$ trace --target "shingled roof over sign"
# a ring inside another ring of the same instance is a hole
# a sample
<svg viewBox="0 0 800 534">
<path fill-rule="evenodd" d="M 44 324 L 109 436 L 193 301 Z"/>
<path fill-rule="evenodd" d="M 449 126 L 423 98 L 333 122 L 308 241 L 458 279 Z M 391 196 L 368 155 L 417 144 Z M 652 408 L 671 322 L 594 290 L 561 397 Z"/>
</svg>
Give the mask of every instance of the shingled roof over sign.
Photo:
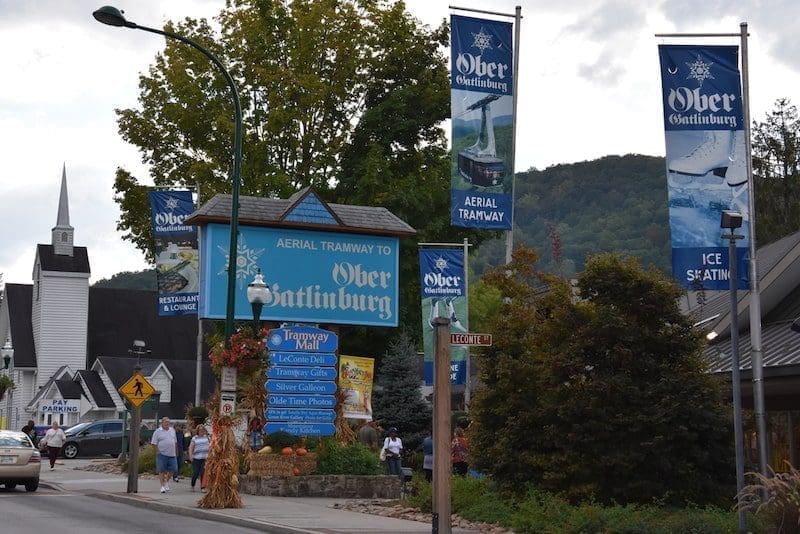
<svg viewBox="0 0 800 534">
<path fill-rule="evenodd" d="M 325 203 L 311 188 L 304 188 L 288 199 L 279 199 L 245 196 L 239 197 L 239 225 L 302 228 L 329 231 L 404 237 L 417 234 L 415 229 L 383 207 L 359 206 Z M 228 223 L 232 207 L 231 195 L 219 194 L 201 206 L 185 220 L 187 224 Z"/>
</svg>

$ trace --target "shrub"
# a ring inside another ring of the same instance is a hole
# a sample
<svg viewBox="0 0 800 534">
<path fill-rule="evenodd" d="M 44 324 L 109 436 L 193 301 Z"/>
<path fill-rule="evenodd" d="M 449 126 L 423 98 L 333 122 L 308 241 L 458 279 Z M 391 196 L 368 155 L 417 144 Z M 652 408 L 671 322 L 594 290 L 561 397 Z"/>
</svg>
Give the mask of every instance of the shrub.
<svg viewBox="0 0 800 534">
<path fill-rule="evenodd" d="M 273 450 L 278 451 L 286 447 L 294 447 L 298 441 L 297 437 L 287 432 L 279 431 L 267 435 L 266 444 L 272 446 Z"/>
<path fill-rule="evenodd" d="M 317 466 L 316 473 L 321 474 L 371 475 L 381 474 L 384 472 L 383 464 L 375 454 L 366 447 L 358 443 L 354 443 L 346 445 L 341 445 L 334 440 L 324 441 L 324 447 L 320 446 L 318 450 Z"/>
<path fill-rule="evenodd" d="M 513 502 L 504 501 L 494 489 L 490 480 L 485 478 L 481 479 L 456 476 L 451 478 L 452 511 L 465 519 L 473 521 L 482 521 L 499 524 L 503 524 L 514 512 Z"/>
<path fill-rule="evenodd" d="M 203 424 L 209 416 L 209 413 L 206 407 L 202 406 L 192 406 L 187 410 L 186 414 L 186 418 L 191 420 L 195 426 L 198 424 Z"/>
<path fill-rule="evenodd" d="M 432 485 L 422 475 L 415 473 L 412 478 L 406 500 L 407 504 L 412 507 L 418 508 L 423 512 L 428 513 L 432 511 Z"/>
<path fill-rule="evenodd" d="M 800 531 L 800 472 L 787 462 L 788 472 L 776 473 L 770 468 L 771 476 L 766 477 L 759 473 L 748 473 L 748 476 L 755 477 L 755 482 L 743 488 L 740 497 L 741 507 L 746 510 L 755 514 L 767 525 L 775 529 L 779 532 Z M 763 495 L 768 497 L 763 501 Z"/>
</svg>

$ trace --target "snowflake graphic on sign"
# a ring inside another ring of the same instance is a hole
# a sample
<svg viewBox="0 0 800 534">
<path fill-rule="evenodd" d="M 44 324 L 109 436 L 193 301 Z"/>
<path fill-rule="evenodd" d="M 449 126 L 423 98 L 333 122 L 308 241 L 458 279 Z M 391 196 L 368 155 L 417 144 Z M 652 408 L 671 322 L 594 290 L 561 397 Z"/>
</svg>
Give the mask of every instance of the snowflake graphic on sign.
<svg viewBox="0 0 800 534">
<path fill-rule="evenodd" d="M 174 197 L 169 197 L 167 201 L 166 202 L 166 208 L 170 210 L 173 210 L 177 208 L 179 203 L 178 199 Z"/>
<path fill-rule="evenodd" d="M 475 47 L 481 50 L 481 54 L 487 49 L 492 49 L 491 41 L 492 37 L 490 34 L 486 33 L 482 26 L 480 32 L 476 34 L 472 33 L 474 40 L 472 47 Z"/>
<path fill-rule="evenodd" d="M 435 268 L 439 270 L 440 271 L 444 271 L 448 268 L 448 264 L 447 260 L 443 258 L 441 256 L 435 260 L 435 265 L 434 263 Z"/>
<path fill-rule="evenodd" d="M 248 248 L 244 236 L 240 236 L 237 245 L 236 274 L 237 286 L 241 290 L 247 282 L 245 282 L 255 276 L 258 272 L 258 260 L 264 254 L 265 248 L 255 249 Z M 216 246 L 225 258 L 225 264 L 222 270 L 218 272 L 218 276 L 227 273 L 229 262 L 229 250 L 219 245 Z"/>
<path fill-rule="evenodd" d="M 693 79 L 698 81 L 700 86 L 702 87 L 703 83 L 706 79 L 715 79 L 711 73 L 709 68 L 715 63 L 711 62 L 706 63 L 698 56 L 696 61 L 691 63 L 685 63 L 689 68 L 689 74 L 686 79 Z"/>
</svg>

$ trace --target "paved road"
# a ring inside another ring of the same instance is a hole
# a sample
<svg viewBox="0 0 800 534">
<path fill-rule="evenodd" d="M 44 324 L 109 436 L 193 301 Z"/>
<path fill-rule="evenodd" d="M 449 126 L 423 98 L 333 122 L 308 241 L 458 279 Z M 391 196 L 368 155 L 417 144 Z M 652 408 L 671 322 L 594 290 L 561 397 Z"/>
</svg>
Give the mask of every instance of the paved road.
<svg viewBox="0 0 800 534">
<path fill-rule="evenodd" d="M 23 488 L 10 491 L 0 489 L 0 531 L 18 534 L 65 533 L 86 534 L 123 532 L 127 534 L 195 534 L 220 531 L 221 527 L 219 523 L 188 517 L 181 517 L 166 513 L 100 500 L 77 493 L 41 489 L 33 493 L 27 493 Z M 232 525 L 224 525 L 225 534 L 241 534 L 259 531 Z"/>
</svg>

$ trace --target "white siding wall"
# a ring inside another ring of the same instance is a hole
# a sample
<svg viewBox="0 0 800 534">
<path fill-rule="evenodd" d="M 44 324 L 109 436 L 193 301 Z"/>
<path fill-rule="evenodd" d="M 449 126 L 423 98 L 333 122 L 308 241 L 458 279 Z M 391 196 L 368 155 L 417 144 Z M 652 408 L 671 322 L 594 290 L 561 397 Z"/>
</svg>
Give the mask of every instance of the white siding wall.
<svg viewBox="0 0 800 534">
<path fill-rule="evenodd" d="M 41 309 L 40 329 L 38 335 L 34 331 L 38 369 L 37 387 L 43 385 L 55 372 L 60 366 L 67 365 L 74 370 L 85 369 L 87 352 L 88 304 L 88 273 L 61 273 L 43 271 L 41 275 L 40 301 Z M 34 310 L 36 302 L 34 293 Z"/>
<path fill-rule="evenodd" d="M 168 375 L 164 372 L 163 368 L 159 368 L 155 374 L 147 379 L 155 389 L 157 391 L 161 391 L 160 403 L 171 403 L 171 381 Z"/>
</svg>

